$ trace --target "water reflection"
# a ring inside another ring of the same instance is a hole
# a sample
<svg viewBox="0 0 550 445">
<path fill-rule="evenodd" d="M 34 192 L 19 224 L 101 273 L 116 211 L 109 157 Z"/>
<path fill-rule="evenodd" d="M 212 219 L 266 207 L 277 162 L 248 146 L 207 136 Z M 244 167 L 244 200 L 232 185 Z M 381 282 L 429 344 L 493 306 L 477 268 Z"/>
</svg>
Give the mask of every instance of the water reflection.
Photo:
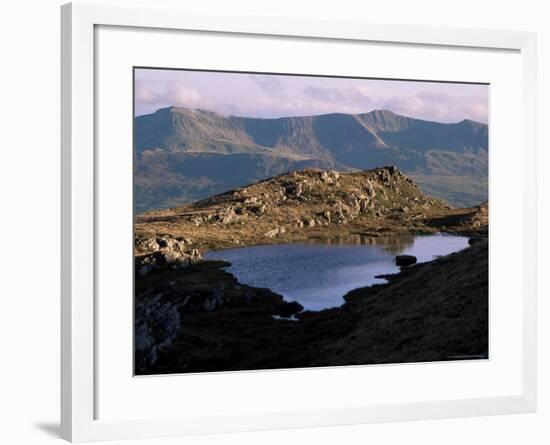
<svg viewBox="0 0 550 445">
<path fill-rule="evenodd" d="M 228 269 L 242 283 L 257 287 L 268 288 L 282 295 L 288 300 L 297 300 L 308 310 L 318 310 L 343 305 L 343 296 L 353 289 L 383 282 L 379 275 L 394 273 L 400 271 L 395 264 L 395 254 L 408 254 L 416 256 L 419 262 L 432 260 L 436 256 L 445 255 L 462 249 L 468 246 L 468 237 L 437 234 L 424 236 L 368 237 L 360 235 L 334 239 L 317 239 L 302 243 L 256 246 L 207 252 L 205 258 L 226 260 L 232 264 Z"/>
<path fill-rule="evenodd" d="M 357 234 L 353 234 L 344 237 L 326 238 L 314 238 L 304 242 L 304 244 L 317 244 L 333 246 L 344 245 L 371 246 L 381 246 L 387 253 L 399 254 L 405 249 L 413 245 L 416 236 L 410 235 L 388 236 L 380 236 L 376 237 Z"/>
</svg>

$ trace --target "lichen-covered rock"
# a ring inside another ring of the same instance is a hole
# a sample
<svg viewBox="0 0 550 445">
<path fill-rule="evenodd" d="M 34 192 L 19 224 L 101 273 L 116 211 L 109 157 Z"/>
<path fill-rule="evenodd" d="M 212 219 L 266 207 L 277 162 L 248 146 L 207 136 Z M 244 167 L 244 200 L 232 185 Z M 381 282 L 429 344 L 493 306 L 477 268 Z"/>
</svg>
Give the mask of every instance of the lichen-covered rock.
<svg viewBox="0 0 550 445">
<path fill-rule="evenodd" d="M 286 229 L 283 227 L 278 227 L 276 228 L 271 230 L 266 233 L 265 232 L 265 236 L 269 238 L 273 238 L 280 234 L 282 234 L 286 232 Z"/>
<path fill-rule="evenodd" d="M 233 207 L 230 207 L 226 209 L 222 215 L 220 215 L 220 219 L 222 224 L 228 224 L 232 223 L 235 219 L 236 215 L 235 211 Z"/>
<path fill-rule="evenodd" d="M 202 259 L 199 250 L 190 248 L 191 241 L 184 237 L 159 236 L 150 238 L 136 240 L 135 244 L 136 254 L 136 272 L 141 276 L 145 275 L 155 268 L 164 266 L 177 267 L 186 267 L 196 263 Z"/>
<path fill-rule="evenodd" d="M 320 177 L 321 181 L 322 181 L 327 184 L 335 184 L 338 180 L 340 178 L 340 174 L 336 171 L 333 170 L 329 171 L 325 171 L 321 172 Z"/>
</svg>

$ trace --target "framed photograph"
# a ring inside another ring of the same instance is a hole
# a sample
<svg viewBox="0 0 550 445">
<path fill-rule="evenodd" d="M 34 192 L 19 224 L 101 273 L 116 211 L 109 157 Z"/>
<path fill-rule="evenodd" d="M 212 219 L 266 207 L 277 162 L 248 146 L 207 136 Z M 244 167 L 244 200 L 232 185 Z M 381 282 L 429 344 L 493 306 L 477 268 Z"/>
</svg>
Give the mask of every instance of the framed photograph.
<svg viewBox="0 0 550 445">
<path fill-rule="evenodd" d="M 70 442 L 527 412 L 536 410 L 536 37 L 534 33 L 207 14 L 188 11 L 82 4 L 62 6 L 62 436 Z"/>
</svg>

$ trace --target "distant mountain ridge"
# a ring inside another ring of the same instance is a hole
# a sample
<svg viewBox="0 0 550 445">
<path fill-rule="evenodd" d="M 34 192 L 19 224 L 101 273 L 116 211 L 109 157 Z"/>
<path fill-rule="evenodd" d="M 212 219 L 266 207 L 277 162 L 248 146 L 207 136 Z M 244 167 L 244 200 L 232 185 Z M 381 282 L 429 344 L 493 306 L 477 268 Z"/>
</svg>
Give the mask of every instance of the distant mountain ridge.
<svg viewBox="0 0 550 445">
<path fill-rule="evenodd" d="M 261 118 L 222 116 L 210 111 L 194 110 L 178 107 L 167 107 L 152 114 L 135 117 L 135 207 L 137 212 L 183 204 L 285 172 L 309 167 L 347 171 L 370 169 L 383 165 L 395 165 L 414 178 L 425 192 L 447 200 L 454 205 L 469 206 L 487 200 L 488 136 L 487 125 L 469 120 L 453 123 L 439 123 L 402 116 L 387 110 L 377 110 L 361 114 L 346 114 L 336 113 L 303 117 Z"/>
</svg>

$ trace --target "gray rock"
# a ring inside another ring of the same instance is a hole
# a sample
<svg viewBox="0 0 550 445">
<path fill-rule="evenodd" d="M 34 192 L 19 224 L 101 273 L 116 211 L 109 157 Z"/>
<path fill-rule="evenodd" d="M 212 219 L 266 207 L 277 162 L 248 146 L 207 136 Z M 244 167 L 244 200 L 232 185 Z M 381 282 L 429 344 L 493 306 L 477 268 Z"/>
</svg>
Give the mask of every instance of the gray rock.
<svg viewBox="0 0 550 445">
<path fill-rule="evenodd" d="M 324 183 L 331 184 L 335 184 L 340 177 L 340 175 L 337 171 L 331 170 L 333 171 L 325 171 L 321 172 L 320 177 L 320 178 Z"/>
<path fill-rule="evenodd" d="M 173 238 L 168 236 L 156 237 L 156 244 L 159 248 L 146 255 L 139 257 L 136 261 L 136 270 L 140 276 L 144 276 L 154 268 L 159 266 L 182 267 L 186 267 L 199 261 L 202 259 L 200 253 L 197 249 L 188 249 L 187 244 L 188 240 L 185 238 Z"/>
<path fill-rule="evenodd" d="M 365 184 L 365 191 L 367 195 L 371 198 L 373 198 L 376 196 L 376 192 L 374 186 L 371 181 L 367 179 L 366 183 Z"/>
<path fill-rule="evenodd" d="M 258 202 L 258 198 L 254 196 L 253 196 L 246 199 L 245 198 L 244 204 L 256 204 Z"/>
<path fill-rule="evenodd" d="M 266 233 L 265 234 L 266 237 L 273 238 L 277 236 L 278 234 L 282 234 L 286 232 L 286 229 L 283 227 L 278 227 L 276 228 L 271 230 Z"/>
<path fill-rule="evenodd" d="M 230 207 L 225 210 L 225 212 L 220 217 L 221 223 L 225 225 L 225 224 L 229 224 L 233 222 L 235 219 L 236 215 L 235 210 L 234 211 L 233 207 Z"/>
<path fill-rule="evenodd" d="M 136 306 L 135 317 L 135 339 L 136 365 L 138 369 L 144 369 L 150 364 L 154 364 L 158 358 L 158 353 L 170 346 L 180 330 L 181 321 L 177 304 L 164 301 L 161 294 L 141 300 Z"/>
<path fill-rule="evenodd" d="M 160 246 L 157 241 L 157 237 L 149 237 L 151 238 L 139 239 L 141 240 L 136 240 L 136 249 L 140 250 L 141 251 L 152 252 L 157 251 L 160 247 Z"/>
</svg>

